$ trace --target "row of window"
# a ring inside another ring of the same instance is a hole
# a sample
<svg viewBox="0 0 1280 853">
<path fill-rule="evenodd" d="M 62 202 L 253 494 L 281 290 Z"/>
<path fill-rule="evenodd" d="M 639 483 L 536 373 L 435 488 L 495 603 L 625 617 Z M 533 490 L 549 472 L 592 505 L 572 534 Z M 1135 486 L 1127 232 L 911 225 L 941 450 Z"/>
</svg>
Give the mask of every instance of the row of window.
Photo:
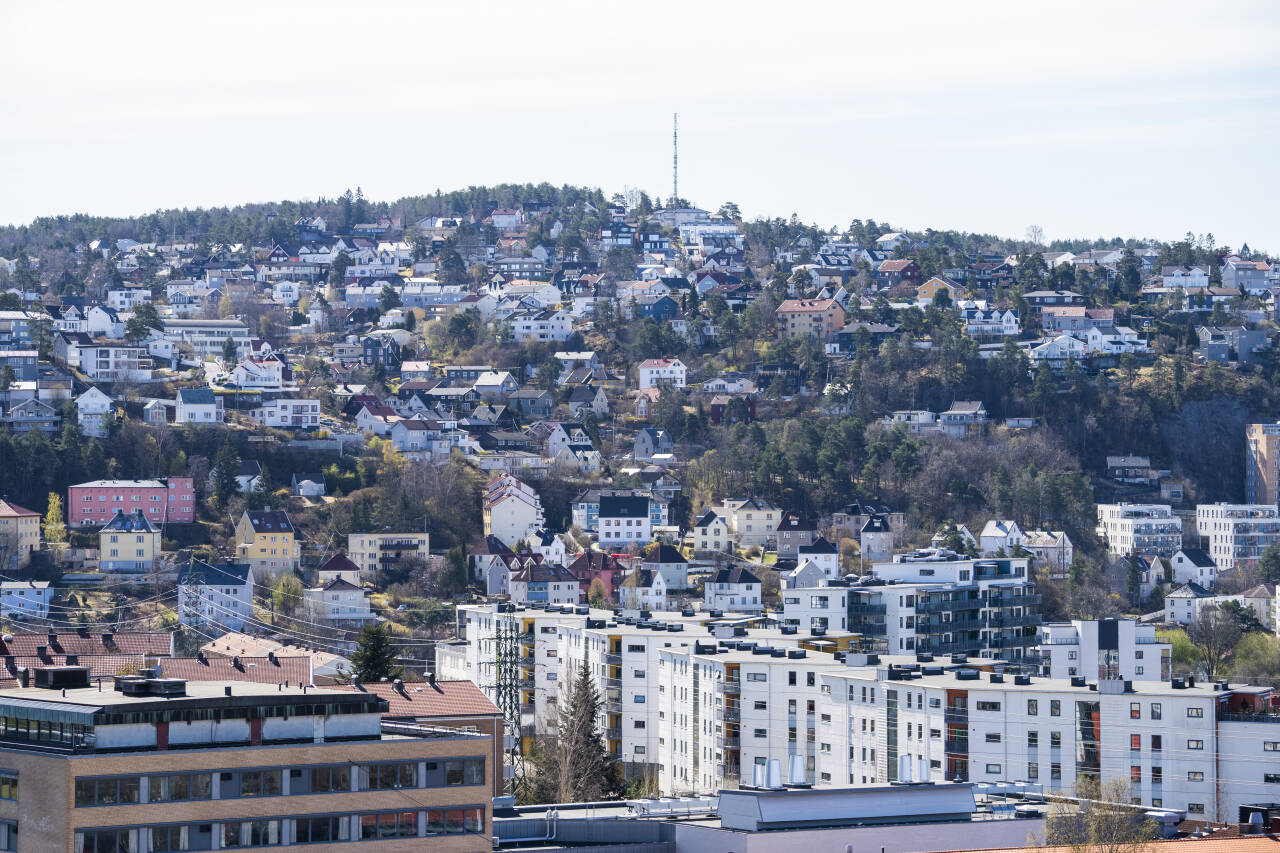
<svg viewBox="0 0 1280 853">
<path fill-rule="evenodd" d="M 409 788 L 484 785 L 484 759 L 426 761 L 424 778 L 419 779 L 418 762 L 390 762 L 373 764 L 254 769 L 218 772 L 218 800 L 281 795 L 284 790 L 283 780 L 285 771 L 289 774 L 290 795 L 352 791 L 353 771 L 356 791 L 370 791 Z M 142 794 L 142 776 L 96 777 L 77 777 L 74 787 L 75 806 L 82 807 L 213 799 L 213 773 L 184 773 L 148 776 L 145 800 Z M 12 783 L 15 798 L 17 781 L 15 776 Z M 5 789 L 0 776 L 0 796 Z"/>
<path fill-rule="evenodd" d="M 119 827 L 76 831 L 74 838 L 74 853 L 138 853 L 141 839 L 149 842 L 149 850 L 158 853 L 174 851 L 199 851 L 216 849 L 236 849 L 301 844 L 482 833 L 484 829 L 484 807 L 466 807 L 417 811 L 367 813 L 356 815 L 333 815 L 137 827 Z M 11 846 L 5 846 L 7 822 L 0 822 L 0 851 L 16 850 L 17 824 L 11 824 Z"/>
</svg>

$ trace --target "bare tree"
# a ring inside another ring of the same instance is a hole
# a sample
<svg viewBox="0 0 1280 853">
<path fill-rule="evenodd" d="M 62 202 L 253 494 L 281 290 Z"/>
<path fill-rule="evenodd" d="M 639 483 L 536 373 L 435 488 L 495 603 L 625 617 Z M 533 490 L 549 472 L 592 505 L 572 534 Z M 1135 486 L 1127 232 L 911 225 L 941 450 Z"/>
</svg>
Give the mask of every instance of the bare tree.
<svg viewBox="0 0 1280 853">
<path fill-rule="evenodd" d="M 1216 607 L 1206 607 L 1201 608 L 1198 618 L 1188 627 L 1188 636 L 1201 651 L 1205 676 L 1211 680 L 1215 679 L 1225 661 L 1241 638 L 1241 630 L 1236 621 Z"/>
<path fill-rule="evenodd" d="M 1056 800 L 1046 817 L 1044 842 L 1047 846 L 1069 848 L 1075 853 L 1141 853 L 1157 835 L 1154 822 L 1144 819 L 1144 809 L 1130 805 L 1129 781 L 1121 779 L 1112 779 L 1103 784 L 1090 777 L 1083 777 L 1076 785 L 1076 800 Z"/>
<path fill-rule="evenodd" d="M 1026 231 L 1027 241 L 1033 246 L 1042 246 L 1044 242 L 1044 231 L 1040 225 L 1029 225 Z"/>
</svg>

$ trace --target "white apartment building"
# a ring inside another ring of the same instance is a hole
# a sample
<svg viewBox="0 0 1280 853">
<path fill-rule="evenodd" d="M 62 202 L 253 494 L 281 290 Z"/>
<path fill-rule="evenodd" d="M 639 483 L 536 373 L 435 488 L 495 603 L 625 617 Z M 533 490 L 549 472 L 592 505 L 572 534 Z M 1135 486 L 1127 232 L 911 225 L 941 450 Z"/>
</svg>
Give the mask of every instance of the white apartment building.
<svg viewBox="0 0 1280 853">
<path fill-rule="evenodd" d="M 1174 515 L 1169 505 L 1101 504 L 1097 506 L 1099 536 L 1106 540 L 1110 554 L 1124 556 L 1134 553 L 1172 557 L 1175 552 L 1182 547 L 1182 519 Z"/>
<path fill-rule="evenodd" d="M 566 341 L 572 334 L 572 325 L 569 313 L 562 310 L 545 310 L 517 315 L 510 319 L 513 339 L 518 342 L 539 341 L 537 342 Z"/>
<path fill-rule="evenodd" d="M 180 573 L 178 589 L 178 615 L 182 624 L 222 632 L 243 630 L 247 621 L 253 618 L 253 603 L 252 592 L 254 584 L 252 566 L 247 562 L 211 564 L 196 561 Z"/>
<path fill-rule="evenodd" d="M 1171 673 L 1171 644 L 1157 639 L 1153 625 L 1138 623 L 1132 620 L 1105 619 L 1101 620 L 1073 620 L 1069 622 L 1044 624 L 1040 627 L 1038 645 L 1034 650 L 1040 657 L 1040 671 L 1043 676 L 1056 679 L 1067 679 L 1078 676 L 1090 678 L 1119 678 L 1132 681 L 1168 681 Z"/>
<path fill-rule="evenodd" d="M 177 343 L 189 345 L 192 349 L 197 360 L 202 360 L 206 356 L 222 357 L 225 340 L 229 338 L 235 340 L 237 347 L 237 359 L 247 356 L 251 348 L 251 337 L 248 327 L 241 320 L 227 319 L 166 319 L 163 323 L 165 336 Z"/>
<path fill-rule="evenodd" d="M 484 535 L 493 536 L 512 549 L 518 542 L 528 539 L 545 526 L 545 518 L 540 498 L 534 489 L 510 474 L 503 474 L 489 481 L 486 485 L 482 503 Z"/>
<path fill-rule="evenodd" d="M 619 619 L 613 613 L 579 606 L 523 609 L 508 605 L 464 605 L 458 609 L 463 640 L 437 648 L 440 677 L 471 679 L 493 696 L 499 624 L 510 626 L 525 739 L 551 730 L 563 689 L 584 662 L 605 699 L 598 724 L 611 752 L 631 771 L 654 771 L 663 795 L 709 794 L 751 778 L 752 767 L 776 759 L 818 787 L 874 785 L 899 780 L 900 759 L 908 757 L 914 781 L 1033 782 L 1050 791 L 1070 792 L 1083 775 L 1128 779 L 1134 801 L 1152 808 L 1180 809 L 1204 819 L 1233 821 L 1241 803 L 1277 801 L 1280 785 L 1272 754 L 1280 753 L 1280 716 L 1267 715 L 1271 689 L 1142 679 L 1052 678 L 1009 672 L 996 660 L 821 651 L 851 638 L 727 624 L 699 614 L 654 613 L 649 620 Z M 1147 644 L 1117 630 L 1120 661 Z M 1111 657 L 1095 650 L 1099 662 Z"/>
<path fill-rule="evenodd" d="M 679 358 L 658 358 L 644 360 L 637 367 L 637 387 L 641 390 L 652 388 L 658 388 L 664 385 L 676 388 L 686 388 L 687 374 L 687 367 Z"/>
<path fill-rule="evenodd" d="M 303 603 L 307 618 L 316 622 L 335 626 L 342 625 L 358 626 L 376 619 L 364 590 L 338 576 L 329 580 L 319 587 L 305 589 Z"/>
<path fill-rule="evenodd" d="M 358 566 L 361 572 L 375 572 L 403 560 L 416 560 L 425 563 L 430 560 L 429 534 L 425 532 L 395 532 L 387 529 L 376 533 L 352 533 L 348 535 L 347 552 L 350 560 Z"/>
<path fill-rule="evenodd" d="M 1268 545 L 1280 543 L 1280 512 L 1274 504 L 1238 504 L 1216 503 L 1198 505 L 1196 511 L 1197 531 L 1202 540 L 1207 540 L 1207 551 L 1220 571 L 1240 567 L 1251 567 L 1256 565 L 1263 551 Z"/>
<path fill-rule="evenodd" d="M 302 399 L 281 398 L 273 400 L 265 401 L 259 406 L 249 411 L 250 416 L 258 423 L 266 427 L 314 429 L 320 427 L 320 402 L 315 399 Z"/>
</svg>

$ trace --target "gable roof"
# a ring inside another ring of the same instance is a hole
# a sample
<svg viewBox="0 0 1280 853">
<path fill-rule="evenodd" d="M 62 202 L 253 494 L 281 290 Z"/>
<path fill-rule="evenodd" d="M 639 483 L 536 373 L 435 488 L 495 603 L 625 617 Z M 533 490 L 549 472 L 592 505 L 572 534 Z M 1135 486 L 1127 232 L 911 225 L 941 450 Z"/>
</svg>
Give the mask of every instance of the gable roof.
<svg viewBox="0 0 1280 853">
<path fill-rule="evenodd" d="M 215 565 L 201 561 L 193 560 L 181 574 L 184 582 L 197 582 L 204 585 L 215 586 L 242 586 L 252 583 L 250 563 L 244 562 L 226 562 Z"/>
<path fill-rule="evenodd" d="M 603 517 L 615 518 L 617 517 L 648 518 L 650 507 L 649 498 L 645 496 L 601 496 L 598 516 Z"/>
<path fill-rule="evenodd" d="M 828 540 L 824 537 L 819 536 L 811 543 L 807 545 L 800 545 L 798 548 L 798 554 L 834 554 L 839 553 L 836 545 Z"/>
<path fill-rule="evenodd" d="M 371 693 L 388 701 L 389 709 L 383 716 L 387 718 L 408 719 L 467 717 L 499 717 L 501 712 L 472 681 L 441 681 L 435 682 L 403 683 L 398 687 L 392 683 L 362 683 L 359 688 L 351 684 L 333 685 L 333 689 Z"/>
<path fill-rule="evenodd" d="M 126 514 L 121 510 L 117 509 L 114 517 L 101 528 L 101 532 L 154 533 L 156 529 L 146 517 L 143 511 L 139 510 Z"/>
<path fill-rule="evenodd" d="M 1194 548 L 1182 548 L 1179 552 L 1193 565 L 1199 568 L 1212 568 L 1216 567 L 1216 563 L 1210 555 L 1202 549 Z"/>
<path fill-rule="evenodd" d="M 10 518 L 17 517 L 40 517 L 39 513 L 22 507 L 7 500 L 0 499 L 0 517 Z"/>
<path fill-rule="evenodd" d="M 50 654 L 113 655 L 127 654 L 168 656 L 173 652 L 173 636 L 165 632 L 150 633 L 138 632 L 93 632 L 77 630 L 54 633 L 52 641 L 48 633 L 15 633 L 7 639 L 0 638 L 0 655 L 35 656 L 39 647 L 44 647 Z"/>
<path fill-rule="evenodd" d="M 660 543 L 649 556 L 644 559 L 644 564 L 677 565 L 687 564 L 687 561 L 678 549 L 671 545 L 666 543 Z"/>
<path fill-rule="evenodd" d="M 156 665 L 162 677 L 183 679 L 189 681 L 234 681 L 258 683 L 270 683 L 311 684 L 313 679 L 312 658 L 303 656 L 282 657 L 274 654 L 270 656 L 237 656 L 227 657 L 169 658 L 158 661 Z"/>
<path fill-rule="evenodd" d="M 744 566 L 738 565 L 727 568 L 720 569 L 713 578 L 713 583 L 722 584 L 761 584 L 760 580 Z"/>
<path fill-rule="evenodd" d="M 350 572 L 358 574 L 360 570 L 358 565 L 349 559 L 345 553 L 339 552 L 332 557 L 319 567 L 318 573 L 331 572 Z"/>
<path fill-rule="evenodd" d="M 179 389 L 177 400 L 185 405 L 216 405 L 216 399 L 212 391 L 207 388 L 198 388 L 196 389 Z"/>
<path fill-rule="evenodd" d="M 246 511 L 245 515 L 248 519 L 255 533 L 267 531 L 293 533 L 294 529 L 287 513 L 283 511 L 262 510 L 264 511 Z"/>
</svg>

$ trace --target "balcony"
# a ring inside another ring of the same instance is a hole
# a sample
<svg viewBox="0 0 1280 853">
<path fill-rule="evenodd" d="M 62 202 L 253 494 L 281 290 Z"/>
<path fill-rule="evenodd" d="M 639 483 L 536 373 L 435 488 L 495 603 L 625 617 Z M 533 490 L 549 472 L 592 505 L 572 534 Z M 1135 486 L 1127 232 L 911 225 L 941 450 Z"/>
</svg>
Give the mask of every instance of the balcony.
<svg viewBox="0 0 1280 853">
<path fill-rule="evenodd" d="M 1025 613 L 1021 615 L 994 615 L 988 618 L 988 625 L 993 628 L 1016 627 L 1028 627 L 1037 626 L 1042 623 L 1042 616 L 1037 613 Z"/>
<path fill-rule="evenodd" d="M 990 648 L 1015 648 L 1031 646 L 1037 644 L 1038 638 L 1032 634 L 1027 636 L 1003 636 L 990 638 L 987 642 Z"/>
<path fill-rule="evenodd" d="M 868 636 L 886 636 L 887 632 L 887 626 L 883 623 L 858 623 L 850 626 L 850 630 Z"/>
<path fill-rule="evenodd" d="M 610 652 L 604 654 L 604 662 L 606 665 L 617 666 L 621 666 L 622 662 L 622 657 L 620 653 Z"/>
<path fill-rule="evenodd" d="M 536 726 L 529 724 L 519 725 L 519 733 L 521 737 L 536 737 Z"/>
<path fill-rule="evenodd" d="M 607 677 L 600 677 L 601 686 L 607 689 L 612 688 L 619 689 L 621 686 L 621 679 L 617 677 Z"/>
<path fill-rule="evenodd" d="M 604 737 L 608 740 L 614 741 L 622 739 L 622 732 L 621 727 L 610 727 L 604 729 Z"/>
<path fill-rule="evenodd" d="M 987 626 L 986 621 L 978 617 L 969 617 L 943 621 L 932 619 L 917 619 L 916 626 L 917 632 L 933 634 L 948 633 L 959 631 L 978 630 Z"/>
<path fill-rule="evenodd" d="M 1025 607 L 1032 606 L 1038 607 L 1042 602 L 1042 596 L 1038 594 L 1026 593 L 1028 594 L 992 595 L 987 602 L 987 606 L 993 608 L 1014 607 L 1021 606 Z"/>
<path fill-rule="evenodd" d="M 984 603 L 981 599 L 975 598 L 949 599 L 932 599 L 922 600 L 917 599 L 915 607 L 917 613 L 938 613 L 964 611 L 974 611 L 982 609 Z"/>
<path fill-rule="evenodd" d="M 741 716 L 739 707 L 730 708 L 726 707 L 723 711 L 723 717 L 726 722 L 740 722 Z"/>
<path fill-rule="evenodd" d="M 966 653 L 980 649 L 983 644 L 981 640 L 963 640 L 948 642 L 923 642 L 918 640 L 916 646 L 916 652 L 939 654 L 947 654 Z"/>
<path fill-rule="evenodd" d="M 947 707 L 944 712 L 944 720 L 949 723 L 963 724 L 967 724 L 969 719 L 967 708 L 959 707 Z"/>
<path fill-rule="evenodd" d="M 519 707 L 521 715 L 531 715 L 535 713 L 535 704 L 531 701 L 526 703 L 521 703 Z"/>
<path fill-rule="evenodd" d="M 864 603 L 856 603 L 848 605 L 848 611 L 849 615 L 882 615 L 886 613 L 887 607 L 885 604 Z"/>
<path fill-rule="evenodd" d="M 740 735 L 736 734 L 717 734 L 715 740 L 717 748 L 739 749 L 740 745 Z"/>
<path fill-rule="evenodd" d="M 717 691 L 722 694 L 729 695 L 740 695 L 740 682 L 737 680 L 726 680 L 717 683 Z"/>
<path fill-rule="evenodd" d="M 517 686 L 524 689 L 534 689 L 536 685 L 533 677 L 529 676 L 522 676 L 517 679 Z"/>
<path fill-rule="evenodd" d="M 944 749 L 946 753 L 951 754 L 967 755 L 969 751 L 969 741 L 966 739 L 948 739 L 944 741 Z"/>
</svg>

